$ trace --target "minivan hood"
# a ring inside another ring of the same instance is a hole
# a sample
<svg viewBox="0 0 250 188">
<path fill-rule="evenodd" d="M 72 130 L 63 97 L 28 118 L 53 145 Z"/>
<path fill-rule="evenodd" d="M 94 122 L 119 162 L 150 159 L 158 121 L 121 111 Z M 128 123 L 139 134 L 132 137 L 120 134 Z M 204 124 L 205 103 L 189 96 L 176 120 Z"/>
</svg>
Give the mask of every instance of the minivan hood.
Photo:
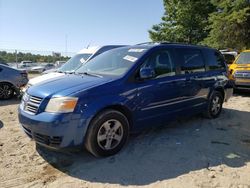
<svg viewBox="0 0 250 188">
<path fill-rule="evenodd" d="M 62 76 L 66 75 L 64 73 L 54 72 L 52 73 L 45 74 L 34 78 L 33 78 L 29 80 L 28 84 L 32 86 L 37 84 L 41 83 L 46 80 L 51 79 Z"/>
<path fill-rule="evenodd" d="M 50 79 L 39 84 L 33 86 L 28 89 L 27 92 L 30 95 L 44 98 L 50 96 L 58 97 L 61 96 L 67 96 L 73 93 L 86 90 L 95 86 L 103 84 L 108 82 L 112 80 L 112 78 L 103 78 L 86 75 L 73 75 L 70 74 L 58 77 L 57 77 L 53 79 Z"/>
<path fill-rule="evenodd" d="M 250 64 L 239 64 L 235 67 L 238 68 L 250 68 Z"/>
</svg>

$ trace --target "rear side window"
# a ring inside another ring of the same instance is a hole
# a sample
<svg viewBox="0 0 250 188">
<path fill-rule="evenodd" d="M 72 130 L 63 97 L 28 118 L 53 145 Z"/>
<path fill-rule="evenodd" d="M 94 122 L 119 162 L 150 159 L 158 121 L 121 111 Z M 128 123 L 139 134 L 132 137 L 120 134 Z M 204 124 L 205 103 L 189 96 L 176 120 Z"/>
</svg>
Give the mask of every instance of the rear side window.
<svg viewBox="0 0 250 188">
<path fill-rule="evenodd" d="M 209 70 L 220 70 L 225 69 L 225 60 L 222 54 L 216 50 L 208 49 L 210 50 L 206 50 L 205 55 L 206 53 L 206 58 L 207 64 L 209 68 Z"/>
<path fill-rule="evenodd" d="M 178 48 L 176 51 L 180 61 L 181 74 L 189 74 L 197 72 L 204 72 L 205 70 L 205 65 L 203 57 L 201 51 L 198 49 L 183 48 L 183 49 Z"/>
</svg>

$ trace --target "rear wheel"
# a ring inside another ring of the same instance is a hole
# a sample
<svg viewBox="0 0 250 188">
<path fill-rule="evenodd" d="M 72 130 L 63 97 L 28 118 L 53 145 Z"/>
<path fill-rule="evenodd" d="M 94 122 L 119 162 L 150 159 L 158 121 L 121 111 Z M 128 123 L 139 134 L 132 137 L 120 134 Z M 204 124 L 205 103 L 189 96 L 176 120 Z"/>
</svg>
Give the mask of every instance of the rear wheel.
<svg viewBox="0 0 250 188">
<path fill-rule="evenodd" d="M 104 156 L 108 156 L 113 155 L 120 151 L 126 142 L 128 138 L 129 132 L 129 124 L 127 119 L 123 114 L 118 111 L 114 110 L 105 110 L 94 118 L 90 125 L 86 135 L 85 144 L 86 149 L 94 155 L 98 157 Z"/>
<path fill-rule="evenodd" d="M 14 90 L 11 84 L 5 83 L 0 83 L 0 99 L 8 99 L 12 98 L 14 94 Z"/>
<path fill-rule="evenodd" d="M 222 109 L 223 101 L 223 97 L 221 93 L 222 92 L 215 91 L 211 96 L 211 98 L 210 98 L 207 110 L 205 113 L 205 116 L 208 118 L 217 118 L 220 114 Z"/>
</svg>

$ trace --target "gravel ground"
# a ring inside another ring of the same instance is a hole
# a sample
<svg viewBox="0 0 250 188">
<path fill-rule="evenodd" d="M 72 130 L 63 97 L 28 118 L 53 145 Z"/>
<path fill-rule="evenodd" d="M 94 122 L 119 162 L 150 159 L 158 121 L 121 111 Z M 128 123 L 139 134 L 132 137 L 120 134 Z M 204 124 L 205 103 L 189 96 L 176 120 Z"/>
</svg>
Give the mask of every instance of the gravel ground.
<svg viewBox="0 0 250 188">
<path fill-rule="evenodd" d="M 132 135 L 128 143 L 120 153 L 111 157 L 99 159 L 93 157 L 85 151 L 52 151 L 38 146 L 24 134 L 19 125 L 17 117 L 17 108 L 20 101 L 17 99 L 6 101 L 0 101 L 0 187 L 106 187 L 134 187 L 138 186 L 159 187 L 181 187 L 185 188 L 190 187 L 227 187 L 250 188 L 250 93 L 238 93 L 233 96 L 228 103 L 224 103 L 224 109 L 220 117 L 214 120 L 209 120 L 198 116 L 187 119 L 181 119 L 170 123 L 164 127 L 151 129 L 136 135 Z"/>
</svg>

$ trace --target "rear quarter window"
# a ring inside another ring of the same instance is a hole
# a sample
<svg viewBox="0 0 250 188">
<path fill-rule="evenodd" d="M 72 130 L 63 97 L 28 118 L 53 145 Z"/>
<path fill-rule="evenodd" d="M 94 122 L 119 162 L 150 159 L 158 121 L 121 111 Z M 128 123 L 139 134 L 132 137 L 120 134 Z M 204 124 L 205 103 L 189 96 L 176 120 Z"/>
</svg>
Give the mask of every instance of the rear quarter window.
<svg viewBox="0 0 250 188">
<path fill-rule="evenodd" d="M 211 49 L 207 49 L 209 50 L 205 50 L 205 56 L 208 68 L 210 69 L 208 70 L 222 70 L 226 68 L 225 61 L 224 57 L 223 56 L 219 51 Z"/>
<path fill-rule="evenodd" d="M 205 65 L 203 56 L 201 52 L 202 51 L 198 49 L 186 48 L 177 48 L 176 51 L 179 61 L 181 72 L 181 74 L 189 74 L 199 72 L 204 72 L 205 70 Z"/>
</svg>

